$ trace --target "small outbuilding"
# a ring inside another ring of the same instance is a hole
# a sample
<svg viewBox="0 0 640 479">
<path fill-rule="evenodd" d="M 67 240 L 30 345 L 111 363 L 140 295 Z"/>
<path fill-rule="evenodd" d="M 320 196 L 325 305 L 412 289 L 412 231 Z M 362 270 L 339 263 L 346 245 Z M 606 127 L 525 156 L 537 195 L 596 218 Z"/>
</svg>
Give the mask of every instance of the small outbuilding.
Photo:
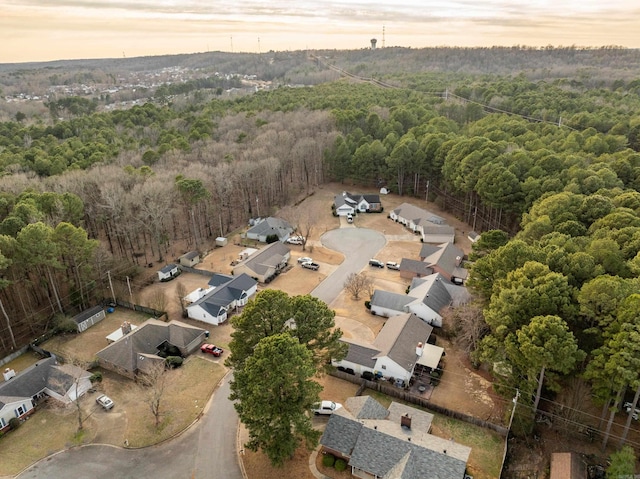
<svg viewBox="0 0 640 479">
<path fill-rule="evenodd" d="M 172 280 L 180 274 L 180 270 L 176 264 L 168 264 L 157 272 L 159 280 L 163 282 Z"/>
<path fill-rule="evenodd" d="M 218 247 L 222 247 L 227 245 L 228 241 L 229 240 L 225 237 L 217 237 L 215 241 L 215 245 Z"/>
<path fill-rule="evenodd" d="M 101 321 L 105 318 L 105 312 L 102 306 L 95 306 L 84 311 L 73 317 L 72 320 L 76 323 L 77 327 L 77 331 L 81 333 L 90 327 Z"/>
<path fill-rule="evenodd" d="M 200 254 L 196 251 L 191 251 L 179 257 L 179 261 L 180 265 L 187 267 L 193 267 L 200 262 Z"/>
</svg>

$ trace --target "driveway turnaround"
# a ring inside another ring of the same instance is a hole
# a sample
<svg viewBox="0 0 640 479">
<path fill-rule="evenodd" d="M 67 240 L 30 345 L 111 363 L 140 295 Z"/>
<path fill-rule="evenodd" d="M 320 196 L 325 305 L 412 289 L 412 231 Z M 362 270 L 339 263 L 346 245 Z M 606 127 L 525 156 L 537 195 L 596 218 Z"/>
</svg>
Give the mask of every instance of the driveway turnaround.
<svg viewBox="0 0 640 479">
<path fill-rule="evenodd" d="M 243 479 L 236 451 L 238 420 L 233 404 L 228 399 L 230 374 L 225 377 L 207 405 L 200 421 L 178 437 L 159 445 L 141 449 L 129 449 L 106 445 L 91 445 L 74 448 L 55 454 L 38 462 L 16 477 L 18 479 L 45 479 L 65 477 L 72 477 L 80 479 L 145 478 L 163 479 L 206 478 Z"/>
<path fill-rule="evenodd" d="M 330 305 L 338 296 L 343 289 L 344 283 L 350 273 L 359 273 L 368 263 L 369 259 L 374 257 L 387 244 L 384 235 L 374 230 L 363 228 L 346 227 L 329 231 L 321 237 L 322 245 L 328 248 L 344 254 L 345 259 L 339 267 L 311 292 L 311 295 L 320 299 Z"/>
</svg>

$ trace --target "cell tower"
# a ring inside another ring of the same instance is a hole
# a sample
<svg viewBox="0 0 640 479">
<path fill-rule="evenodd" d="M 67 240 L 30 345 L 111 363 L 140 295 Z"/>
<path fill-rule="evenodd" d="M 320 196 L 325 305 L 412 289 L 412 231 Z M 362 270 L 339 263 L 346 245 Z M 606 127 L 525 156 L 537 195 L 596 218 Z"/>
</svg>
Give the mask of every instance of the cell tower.
<svg viewBox="0 0 640 479">
<path fill-rule="evenodd" d="M 385 46 L 385 27 L 383 24 L 382 39 L 382 48 L 386 47 Z"/>
</svg>

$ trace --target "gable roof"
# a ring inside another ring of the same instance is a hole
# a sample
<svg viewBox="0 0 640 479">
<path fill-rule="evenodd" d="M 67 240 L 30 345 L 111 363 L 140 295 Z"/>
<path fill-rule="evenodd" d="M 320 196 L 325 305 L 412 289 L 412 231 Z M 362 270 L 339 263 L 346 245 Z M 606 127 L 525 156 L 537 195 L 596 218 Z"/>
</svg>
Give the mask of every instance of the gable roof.
<svg viewBox="0 0 640 479">
<path fill-rule="evenodd" d="M 353 363 L 362 365 L 371 369 L 374 368 L 376 361 L 376 357 L 380 352 L 380 350 L 374 348 L 370 345 L 361 344 L 351 339 L 342 338 L 341 341 L 348 345 L 347 353 L 344 360 Z"/>
<path fill-rule="evenodd" d="M 221 284 L 201 298 L 192 303 L 188 307 L 200 306 L 214 316 L 218 316 L 221 309 L 228 308 L 230 304 L 242 298 L 244 293 L 255 286 L 257 282 L 245 273 L 235 276 L 227 276 L 227 281 Z M 216 275 L 220 281 L 222 281 L 226 275 Z M 211 281 L 208 283 L 211 285 Z"/>
<path fill-rule="evenodd" d="M 289 223 L 284 219 L 273 217 L 269 217 L 262 220 L 257 223 L 247 231 L 247 234 L 253 234 L 267 237 L 271 235 L 277 235 L 281 240 L 291 233 L 293 229 Z"/>
<path fill-rule="evenodd" d="M 195 258 L 199 256 L 199 253 L 196 251 L 190 251 L 180 256 L 180 259 L 185 258 L 183 259 L 188 259 L 190 260 Z"/>
<path fill-rule="evenodd" d="M 462 279 L 466 279 L 468 275 L 468 271 L 458 265 L 464 256 L 464 252 L 453 244 L 451 243 L 443 243 L 437 246 L 439 247 L 437 251 L 425 257 L 424 262 L 429 266 L 440 269 L 448 274 Z"/>
<path fill-rule="evenodd" d="M 386 419 L 389 415 L 389 411 L 383 407 L 383 406 L 370 396 L 356 396 L 347 398 L 344 406 L 345 406 L 355 419 Z"/>
<path fill-rule="evenodd" d="M 446 225 L 445 219 L 429 211 L 408 203 L 402 203 L 400 206 L 393 210 L 396 215 L 405 219 L 411 221 L 415 224 L 420 224 L 425 225 L 424 221 L 438 225 Z"/>
<path fill-rule="evenodd" d="M 406 258 L 402 258 L 400 265 L 400 271 L 407 271 L 424 276 L 433 273 L 433 269 L 426 263 L 422 261 Z"/>
<path fill-rule="evenodd" d="M 41 392 L 46 388 L 63 396 L 68 392 L 75 382 L 76 378 L 85 377 L 89 377 L 90 373 L 76 366 L 70 364 L 58 365 L 55 357 L 53 356 L 48 358 L 42 359 L 7 381 L 0 383 L 0 409 L 7 403 L 26 398 L 31 398 Z"/>
<path fill-rule="evenodd" d="M 385 291 L 383 290 L 375 290 L 371 298 L 370 303 L 373 306 L 377 306 L 390 309 L 396 311 L 404 311 L 405 306 L 406 306 L 416 299 L 414 298 L 403 294 Z"/>
<path fill-rule="evenodd" d="M 404 313 L 395 316 L 387 320 L 375 339 L 373 343 L 374 347 L 378 348 L 380 352 L 377 357 L 387 356 L 399 365 L 411 371 L 417 360 L 416 349 L 418 342 L 426 343 L 434 328 L 422 320 L 412 313 Z"/>
<path fill-rule="evenodd" d="M 413 278 L 408 295 L 419 300 L 426 305 L 432 310 L 438 313 L 445 307 L 452 304 L 452 298 L 448 289 L 446 288 L 445 283 L 451 284 L 446 278 L 439 273 L 435 273 L 423 278 Z"/>
<path fill-rule="evenodd" d="M 83 311 L 72 318 L 73 321 L 77 324 L 79 324 L 93 316 L 103 309 L 102 305 L 98 305 Z"/>
<path fill-rule="evenodd" d="M 153 319 L 149 319 L 142 325 L 95 354 L 99 358 L 120 368 L 133 373 L 138 369 L 138 355 L 156 355 L 158 351 L 158 346 L 166 341 L 179 348 L 184 348 L 199 336 L 206 330 L 173 320 L 168 323 Z"/>
<path fill-rule="evenodd" d="M 269 269 L 276 268 L 280 263 L 284 261 L 290 250 L 287 246 L 279 242 L 275 242 L 269 245 L 268 245 L 245 260 L 242 264 L 258 274 L 262 275 L 266 273 Z"/>
<path fill-rule="evenodd" d="M 346 191 L 341 194 L 334 197 L 334 204 L 336 208 L 338 208 L 346 204 L 347 205 L 353 207 L 357 206 L 360 202 L 364 200 L 367 204 L 372 204 L 381 203 L 379 194 L 352 194 Z"/>
<path fill-rule="evenodd" d="M 160 272 L 165 273 L 169 273 L 178 267 L 177 266 L 177 265 L 172 263 L 171 264 L 167 264 L 167 265 L 160 269 Z"/>
<path fill-rule="evenodd" d="M 433 415 L 409 406 L 394 402 L 390 405 L 386 419 L 378 418 L 374 419 L 358 418 L 347 408 L 352 404 L 360 405 L 378 401 L 370 398 L 354 402 L 348 397 L 344 407 L 331 415 L 320 442 L 324 446 L 340 453 L 349 458 L 349 465 L 380 477 L 406 479 L 421 479 L 427 477 L 431 479 L 463 479 L 471 448 L 440 438 L 429 433 Z M 401 426 L 400 417 L 406 415 L 411 416 L 411 428 Z"/>
</svg>

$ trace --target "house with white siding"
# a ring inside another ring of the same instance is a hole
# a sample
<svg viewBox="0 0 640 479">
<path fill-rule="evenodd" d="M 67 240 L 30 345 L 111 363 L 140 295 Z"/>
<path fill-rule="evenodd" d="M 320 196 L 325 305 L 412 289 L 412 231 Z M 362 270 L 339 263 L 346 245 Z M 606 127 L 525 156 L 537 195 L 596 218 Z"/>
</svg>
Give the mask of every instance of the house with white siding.
<svg viewBox="0 0 640 479">
<path fill-rule="evenodd" d="M 455 229 L 447 224 L 445 219 L 433 213 L 408 203 L 403 203 L 392 211 L 389 216 L 391 220 L 402 224 L 413 232 L 421 235 L 422 242 L 427 243 L 440 243 L 449 242 L 454 243 L 455 239 Z"/>
</svg>

